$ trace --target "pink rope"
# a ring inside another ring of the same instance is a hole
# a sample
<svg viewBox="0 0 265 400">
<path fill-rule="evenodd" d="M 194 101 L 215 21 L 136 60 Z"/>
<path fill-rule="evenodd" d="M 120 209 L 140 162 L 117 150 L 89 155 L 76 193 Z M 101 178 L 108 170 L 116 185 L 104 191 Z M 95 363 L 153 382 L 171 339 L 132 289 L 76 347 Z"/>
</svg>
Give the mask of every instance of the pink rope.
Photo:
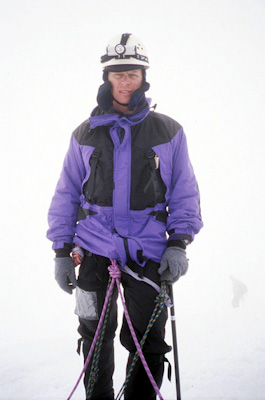
<svg viewBox="0 0 265 400">
<path fill-rule="evenodd" d="M 139 343 L 136 334 L 129 316 L 128 310 L 121 290 L 119 278 L 121 273 L 120 272 L 119 268 L 116 262 L 116 260 L 112 259 L 111 258 L 112 264 L 109 268 L 109 270 L 113 271 L 113 275 L 110 276 L 114 277 L 117 273 L 117 277 L 115 277 L 115 280 L 117 285 L 118 291 L 120 295 L 124 310 L 125 315 L 131 334 L 136 347 L 138 353 L 142 362 L 144 368 L 153 387 L 160 400 L 164 400 L 155 381 L 146 361 Z"/>
<path fill-rule="evenodd" d="M 125 301 L 122 293 L 119 280 L 121 276 L 121 272 L 119 268 L 115 259 L 111 259 L 112 264 L 108 267 L 109 273 L 112 278 L 112 280 L 106 296 L 100 318 L 95 335 L 93 340 L 86 360 L 84 366 L 78 379 L 74 387 L 67 400 L 70 400 L 77 388 L 88 365 L 94 350 L 96 343 L 104 318 L 109 298 L 115 282 L 117 286 L 121 299 L 124 310 L 124 312 L 130 331 L 136 347 L 138 353 L 142 362 L 143 366 L 154 389 L 160 400 L 164 400 L 155 381 L 150 370 L 146 361 L 139 343 L 131 321 L 129 315 Z"/>
</svg>

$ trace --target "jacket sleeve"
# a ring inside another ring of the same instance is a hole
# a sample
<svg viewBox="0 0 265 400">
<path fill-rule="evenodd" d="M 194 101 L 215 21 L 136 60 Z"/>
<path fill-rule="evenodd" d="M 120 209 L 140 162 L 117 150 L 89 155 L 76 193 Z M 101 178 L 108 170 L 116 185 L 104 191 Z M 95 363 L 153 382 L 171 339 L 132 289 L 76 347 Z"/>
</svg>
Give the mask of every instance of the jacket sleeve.
<svg viewBox="0 0 265 400">
<path fill-rule="evenodd" d="M 74 133 L 71 138 L 69 149 L 65 157 L 60 177 L 56 187 L 55 193 L 52 199 L 48 214 L 48 220 L 49 228 L 47 232 L 47 238 L 53 242 L 53 249 L 59 249 L 64 248 L 64 244 L 71 244 L 76 231 L 77 215 L 80 204 L 80 197 L 82 188 L 82 184 L 85 174 L 85 169 L 82 157 L 80 146 L 75 138 Z"/>
<path fill-rule="evenodd" d="M 186 137 L 182 127 L 171 141 L 172 149 L 172 173 L 170 193 L 168 204 L 168 209 L 169 215 L 167 225 L 167 230 L 169 235 L 168 244 L 169 246 L 173 241 L 184 240 L 191 242 L 194 238 L 195 234 L 199 232 L 203 225 L 200 210 L 200 196 L 197 181 L 189 157 Z"/>
</svg>

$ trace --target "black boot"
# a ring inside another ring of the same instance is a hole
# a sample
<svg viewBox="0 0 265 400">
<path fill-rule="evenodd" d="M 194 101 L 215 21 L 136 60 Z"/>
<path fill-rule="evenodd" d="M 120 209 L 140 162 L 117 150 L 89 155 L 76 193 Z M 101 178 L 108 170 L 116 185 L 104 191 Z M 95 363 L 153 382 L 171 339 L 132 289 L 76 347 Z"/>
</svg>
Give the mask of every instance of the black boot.
<svg viewBox="0 0 265 400">
<path fill-rule="evenodd" d="M 156 394 L 154 389 L 148 377 L 140 359 L 138 359 L 131 376 L 127 386 L 125 390 L 125 400 L 156 400 Z M 146 360 L 150 370 L 155 380 L 158 387 L 160 388 L 162 384 L 164 369 L 164 354 L 144 354 Z M 135 353 L 130 353 L 128 360 L 127 367 L 127 374 L 131 364 Z"/>
</svg>

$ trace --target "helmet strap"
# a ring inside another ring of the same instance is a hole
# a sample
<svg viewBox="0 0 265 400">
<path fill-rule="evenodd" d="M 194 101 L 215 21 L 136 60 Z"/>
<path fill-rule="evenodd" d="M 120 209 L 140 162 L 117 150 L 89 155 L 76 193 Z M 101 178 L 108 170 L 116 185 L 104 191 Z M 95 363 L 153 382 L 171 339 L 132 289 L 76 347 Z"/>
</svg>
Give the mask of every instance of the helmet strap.
<svg viewBox="0 0 265 400">
<path fill-rule="evenodd" d="M 121 44 L 125 46 L 126 45 L 128 40 L 131 35 L 131 33 L 124 33 L 126 34 L 122 34 L 120 45 Z"/>
<path fill-rule="evenodd" d="M 113 97 L 113 100 L 117 103 L 122 106 L 127 106 L 130 104 L 128 103 L 122 103 L 117 100 Z"/>
</svg>

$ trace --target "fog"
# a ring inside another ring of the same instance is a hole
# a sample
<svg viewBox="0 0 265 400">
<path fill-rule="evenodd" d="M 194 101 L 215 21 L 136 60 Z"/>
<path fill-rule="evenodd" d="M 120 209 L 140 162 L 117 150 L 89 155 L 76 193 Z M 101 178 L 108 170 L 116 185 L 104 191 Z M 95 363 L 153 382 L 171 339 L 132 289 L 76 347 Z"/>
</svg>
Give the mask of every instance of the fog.
<svg viewBox="0 0 265 400">
<path fill-rule="evenodd" d="M 82 368 L 82 359 L 76 354 L 77 318 L 74 314 L 75 298 L 64 293 L 55 283 L 52 246 L 46 238 L 48 209 L 69 143 L 72 131 L 87 118 L 95 105 L 97 90 L 102 81 L 102 72 L 99 60 L 109 39 L 118 33 L 131 32 L 141 38 L 147 47 L 151 66 L 146 75 L 151 87 L 148 93 L 158 112 L 168 114 L 182 125 L 187 136 L 190 156 L 200 188 L 204 227 L 187 250 L 190 263 L 189 272 L 174 285 L 182 396 L 183 400 L 265 400 L 265 283 L 264 262 L 265 186 L 264 138 L 265 124 L 265 87 L 264 78 L 265 56 L 264 1 L 258 0 L 167 0 L 161 1 L 77 0 L 51 1 L 1 0 L 0 26 L 1 84 L 1 223 L 2 263 L 1 273 L 0 398 L 4 400 L 62 400 L 67 398 Z M 119 389 L 123 381 L 127 354 L 119 343 L 117 330 L 115 388 Z M 165 400 L 173 400 L 175 396 L 174 382 L 168 382 L 166 375 L 161 391 Z M 84 390 L 81 383 L 73 399 L 84 398 Z M 167 328 L 168 343 L 172 343 L 170 324 Z"/>
</svg>

